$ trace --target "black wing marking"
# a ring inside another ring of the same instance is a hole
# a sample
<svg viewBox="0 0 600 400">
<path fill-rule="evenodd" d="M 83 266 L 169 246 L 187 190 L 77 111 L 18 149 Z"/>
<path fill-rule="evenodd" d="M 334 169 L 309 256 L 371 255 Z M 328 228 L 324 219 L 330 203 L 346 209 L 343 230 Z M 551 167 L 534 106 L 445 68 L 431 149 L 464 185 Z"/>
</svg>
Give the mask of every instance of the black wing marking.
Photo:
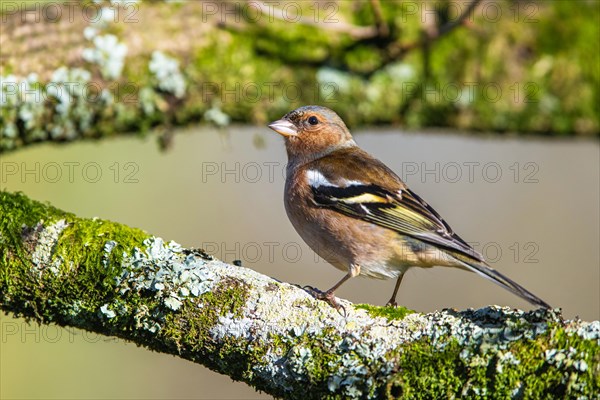
<svg viewBox="0 0 600 400">
<path fill-rule="evenodd" d="M 343 187 L 330 185 L 312 187 L 314 203 L 318 206 L 332 209 L 346 215 L 367 221 L 375 224 L 455 252 L 462 254 L 478 261 L 484 261 L 483 257 L 479 254 L 454 232 L 438 213 L 415 193 L 408 189 L 404 189 L 397 193 L 393 193 L 376 185 L 360 185 L 354 184 Z"/>
</svg>

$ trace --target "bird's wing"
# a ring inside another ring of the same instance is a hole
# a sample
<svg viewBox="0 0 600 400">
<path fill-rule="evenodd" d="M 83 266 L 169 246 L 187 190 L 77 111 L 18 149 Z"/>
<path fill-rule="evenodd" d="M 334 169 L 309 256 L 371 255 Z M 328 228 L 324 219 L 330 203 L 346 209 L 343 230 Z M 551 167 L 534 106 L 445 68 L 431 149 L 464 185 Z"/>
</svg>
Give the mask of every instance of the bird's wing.
<svg viewBox="0 0 600 400">
<path fill-rule="evenodd" d="M 477 261 L 484 261 L 483 257 L 457 235 L 435 210 L 411 190 L 392 172 L 384 165 L 376 159 L 370 159 L 364 171 L 378 170 L 376 174 L 362 174 L 352 167 L 352 157 L 345 159 L 346 168 L 336 168 L 336 174 L 307 169 L 308 182 L 311 187 L 314 205 L 331 209 L 351 217 L 357 218 L 440 247 L 460 254 Z M 343 171 L 351 171 L 350 176 L 344 175 Z M 363 155 L 360 162 L 365 163 Z"/>
<path fill-rule="evenodd" d="M 306 166 L 306 179 L 312 191 L 312 201 L 316 206 L 330 209 L 348 216 L 366 221 L 446 250 L 466 269 L 477 273 L 489 279 L 504 288 L 534 304 L 546 308 L 551 308 L 548 304 L 509 278 L 491 268 L 485 261 L 482 256 L 457 235 L 435 210 L 411 190 L 385 165 L 357 147 L 333 153 Z"/>
</svg>

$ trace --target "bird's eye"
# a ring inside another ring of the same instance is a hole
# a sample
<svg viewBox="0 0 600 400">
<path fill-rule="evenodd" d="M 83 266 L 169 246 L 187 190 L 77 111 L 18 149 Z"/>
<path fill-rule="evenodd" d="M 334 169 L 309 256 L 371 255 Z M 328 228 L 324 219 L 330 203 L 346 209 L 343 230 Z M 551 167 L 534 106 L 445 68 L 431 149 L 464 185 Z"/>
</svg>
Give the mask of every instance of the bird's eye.
<svg viewBox="0 0 600 400">
<path fill-rule="evenodd" d="M 308 118 L 308 120 L 309 124 L 313 125 L 317 125 L 319 122 L 318 118 L 314 116 L 312 116 Z"/>
</svg>

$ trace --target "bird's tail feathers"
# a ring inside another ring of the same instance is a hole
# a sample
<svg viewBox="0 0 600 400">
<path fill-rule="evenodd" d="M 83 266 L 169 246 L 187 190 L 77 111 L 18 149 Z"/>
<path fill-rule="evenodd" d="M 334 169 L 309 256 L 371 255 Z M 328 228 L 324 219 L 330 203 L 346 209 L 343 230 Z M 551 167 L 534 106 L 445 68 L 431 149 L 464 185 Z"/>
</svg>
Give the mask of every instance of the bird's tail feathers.
<svg viewBox="0 0 600 400">
<path fill-rule="evenodd" d="M 539 298 L 517 283 L 492 268 L 484 262 L 475 261 L 456 255 L 455 258 L 468 270 L 474 272 L 495 283 L 507 290 L 520 297 L 537 306 L 548 309 L 552 308 L 549 304 Z"/>
</svg>

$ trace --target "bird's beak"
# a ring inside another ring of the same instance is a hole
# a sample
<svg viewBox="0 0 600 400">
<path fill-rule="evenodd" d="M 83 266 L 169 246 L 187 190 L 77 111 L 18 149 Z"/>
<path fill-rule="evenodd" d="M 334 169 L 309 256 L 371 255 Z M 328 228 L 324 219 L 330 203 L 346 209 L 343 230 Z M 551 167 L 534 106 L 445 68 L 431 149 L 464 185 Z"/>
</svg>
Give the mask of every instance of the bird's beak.
<svg viewBox="0 0 600 400">
<path fill-rule="evenodd" d="M 285 119 L 280 119 L 269 124 L 268 127 L 281 135 L 285 137 L 294 136 L 298 134 L 297 128 L 292 123 Z"/>
</svg>

